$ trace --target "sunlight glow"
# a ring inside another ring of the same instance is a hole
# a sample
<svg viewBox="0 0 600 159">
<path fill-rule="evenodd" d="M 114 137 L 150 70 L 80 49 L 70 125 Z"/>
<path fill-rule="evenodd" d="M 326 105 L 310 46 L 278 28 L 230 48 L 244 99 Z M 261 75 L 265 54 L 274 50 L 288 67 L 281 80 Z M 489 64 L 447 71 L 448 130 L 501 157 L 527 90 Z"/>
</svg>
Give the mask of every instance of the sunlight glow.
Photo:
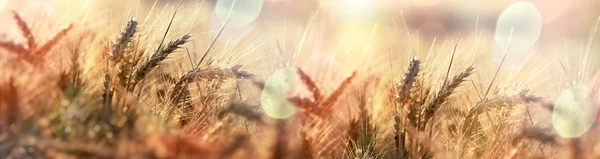
<svg viewBox="0 0 600 159">
<path fill-rule="evenodd" d="M 0 12 L 4 11 L 7 7 L 8 5 L 8 0 L 0 0 Z"/>
<path fill-rule="evenodd" d="M 595 122 L 598 110 L 598 106 L 593 104 L 592 96 L 592 92 L 588 87 L 582 86 L 574 86 L 563 91 L 554 104 L 554 109 L 552 115 L 552 124 L 555 131 L 561 136 L 567 138 L 574 138 L 579 137 L 585 133 Z"/>
<path fill-rule="evenodd" d="M 337 83 L 326 83 L 335 81 L 336 82 L 341 80 L 342 76 L 340 73 L 341 69 L 336 59 L 332 54 L 328 53 L 317 53 L 312 55 L 303 63 L 301 67 L 303 71 L 309 75 L 323 90 L 331 90 L 335 89 Z"/>
<path fill-rule="evenodd" d="M 57 17 L 56 12 L 56 10 L 53 4 L 47 1 L 43 1 L 37 0 L 39 1 L 33 1 L 29 3 L 26 7 L 21 10 L 19 14 L 27 21 L 31 23 L 32 22 L 40 21 L 42 20 L 50 22 L 55 22 Z"/>
<path fill-rule="evenodd" d="M 19 12 L 20 16 L 33 28 L 42 29 L 40 28 L 51 30 L 56 30 L 58 26 L 58 15 L 56 9 L 54 5 L 48 1 L 36 0 L 38 1 L 32 1 L 24 8 Z M 47 34 L 39 34 L 37 39 L 49 40 L 43 38 L 50 38 L 51 35 Z"/>
<path fill-rule="evenodd" d="M 290 67 L 286 67 L 288 68 L 283 68 L 276 71 L 269 77 L 265 83 L 264 89 L 261 95 L 261 106 L 265 112 L 267 116 L 277 119 L 284 119 L 289 117 L 296 113 L 296 109 L 295 105 L 288 101 L 287 98 L 288 93 L 294 90 L 297 85 L 298 78 L 296 73 L 296 69 Z"/>
<path fill-rule="evenodd" d="M 568 10 L 569 10 L 570 6 L 573 3 L 564 3 L 564 0 L 534 0 L 532 1 L 540 11 L 544 23 L 549 23 L 560 17 Z"/>
<path fill-rule="evenodd" d="M 346 20 L 361 21 L 372 19 L 375 14 L 377 9 L 376 8 L 372 0 L 335 0 L 331 5 L 333 6 L 337 13 L 339 18 L 345 18 Z"/>
<path fill-rule="evenodd" d="M 412 0 L 413 4 L 420 6 L 432 6 L 438 3 L 439 3 L 440 0 Z"/>
</svg>

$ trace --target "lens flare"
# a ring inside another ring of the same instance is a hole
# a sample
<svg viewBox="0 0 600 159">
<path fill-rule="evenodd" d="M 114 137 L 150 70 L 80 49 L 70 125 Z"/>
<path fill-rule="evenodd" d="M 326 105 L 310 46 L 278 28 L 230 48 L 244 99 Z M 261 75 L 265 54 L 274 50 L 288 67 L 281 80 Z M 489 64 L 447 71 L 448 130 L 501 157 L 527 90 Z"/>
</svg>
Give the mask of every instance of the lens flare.
<svg viewBox="0 0 600 159">
<path fill-rule="evenodd" d="M 297 85 L 298 78 L 296 73 L 296 69 L 291 67 L 287 67 L 276 71 L 269 77 L 265 83 L 264 89 L 261 95 L 261 106 L 267 115 L 272 118 L 279 119 L 284 119 L 289 117 L 295 114 L 296 110 L 295 106 L 287 100 L 287 96 L 289 92 L 293 91 Z"/>
<path fill-rule="evenodd" d="M 587 87 L 578 85 L 569 88 L 562 93 L 554 103 L 554 109 L 552 115 L 552 124 L 555 131 L 561 136 L 567 138 L 575 138 L 580 136 L 584 134 L 595 122 L 598 110 L 598 106 L 593 104 L 592 91 Z"/>
<path fill-rule="evenodd" d="M 223 23 L 229 18 L 228 26 L 232 28 L 238 28 L 242 27 L 247 26 L 257 19 L 261 12 L 264 4 L 264 0 L 218 0 L 215 9 L 215 13 L 220 21 Z"/>
<path fill-rule="evenodd" d="M 235 28 L 228 26 L 230 25 L 225 26 L 225 27 L 219 36 L 218 41 L 223 42 L 237 42 L 245 36 L 254 28 L 254 24 L 248 24 L 250 25 L 238 28 Z M 216 14 L 213 14 L 210 21 L 210 30 L 214 38 L 215 38 L 223 26 L 224 24 L 220 22 Z"/>
<path fill-rule="evenodd" d="M 540 14 L 536 7 L 531 2 L 516 2 L 509 6 L 499 17 L 497 22 L 494 40 L 501 51 L 492 51 L 492 57 L 501 57 L 494 60 L 499 63 L 504 55 L 505 51 L 510 48 L 507 58 L 505 60 L 505 66 L 511 68 L 520 67 L 525 62 L 532 47 L 540 37 L 542 25 L 542 19 Z"/>
</svg>

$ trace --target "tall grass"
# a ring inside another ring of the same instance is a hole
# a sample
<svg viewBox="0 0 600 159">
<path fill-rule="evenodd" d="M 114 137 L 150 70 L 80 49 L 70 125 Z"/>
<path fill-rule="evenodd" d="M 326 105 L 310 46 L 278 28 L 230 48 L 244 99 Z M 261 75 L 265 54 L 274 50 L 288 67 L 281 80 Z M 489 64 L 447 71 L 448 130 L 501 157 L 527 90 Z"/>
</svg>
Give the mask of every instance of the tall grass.
<svg viewBox="0 0 600 159">
<path fill-rule="evenodd" d="M 125 21 L 110 20 L 120 26 L 118 34 L 109 32 L 106 36 L 89 36 L 106 33 L 97 28 L 87 30 L 86 26 L 69 24 L 66 28 L 58 30 L 47 42 L 39 41 L 32 28 L 17 12 L 13 12 L 13 18 L 25 42 L 0 40 L 0 53 L 5 60 L 0 61 L 3 73 L 0 84 L 0 156 L 8 158 L 270 158 L 533 158 L 582 158 L 599 156 L 600 128 L 597 123 L 582 137 L 571 139 L 562 138 L 546 123 L 534 121 L 530 110 L 555 111 L 552 97 L 538 96 L 527 88 L 513 89 L 505 83 L 520 83 L 503 78 L 501 66 L 492 67 L 475 62 L 477 58 L 455 45 L 441 44 L 438 52 L 453 51 L 449 61 L 443 56 L 419 60 L 420 54 L 410 59 L 386 59 L 368 58 L 374 62 L 362 67 L 348 58 L 363 58 L 363 54 L 344 58 L 336 80 L 320 78 L 320 73 L 332 73 L 322 70 L 310 70 L 294 65 L 298 77 L 297 90 L 287 93 L 284 99 L 296 105 L 297 113 L 286 119 L 272 119 L 262 111 L 258 95 L 265 86 L 264 79 L 270 73 L 261 69 L 261 64 L 279 66 L 280 61 L 265 62 L 255 55 L 248 53 L 261 49 L 245 42 L 220 44 L 219 37 L 227 27 L 223 25 L 214 37 L 205 38 L 194 30 L 179 27 L 182 15 L 177 15 L 179 5 L 167 21 L 157 23 L 168 25 L 163 35 L 154 32 L 160 28 L 150 23 L 132 19 Z M 495 70 L 489 84 L 477 86 L 482 76 L 489 76 L 488 70 Z M 584 54 L 587 62 L 596 57 L 590 42 L 590 49 Z M 277 39 L 278 59 L 284 60 L 286 47 L 280 47 Z M 201 44 L 206 46 L 199 59 L 193 57 Z M 308 54 L 295 52 L 292 56 L 296 60 Z M 387 72 L 388 67 L 377 62 L 389 60 L 392 65 Z M 71 59 L 58 55 L 69 50 Z M 600 97 L 591 96 L 592 102 L 597 102 Z M 579 83 L 588 82 L 583 74 Z M 397 49 L 398 54 L 413 54 Z M 92 40 L 72 41 L 87 37 Z M 401 67 L 402 71 L 395 70 L 393 66 Z M 252 55 L 260 62 L 252 62 Z M 300 61 L 282 62 L 293 64 Z M 540 120 L 550 120 L 547 116 Z"/>
</svg>

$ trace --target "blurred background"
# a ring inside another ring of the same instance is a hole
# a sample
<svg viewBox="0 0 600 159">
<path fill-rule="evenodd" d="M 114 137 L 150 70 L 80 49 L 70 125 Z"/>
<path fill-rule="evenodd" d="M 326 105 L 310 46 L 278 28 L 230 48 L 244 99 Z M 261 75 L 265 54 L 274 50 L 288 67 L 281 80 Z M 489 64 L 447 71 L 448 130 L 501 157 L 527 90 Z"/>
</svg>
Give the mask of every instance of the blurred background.
<svg viewBox="0 0 600 159">
<path fill-rule="evenodd" d="M 388 68 L 380 63 L 394 60 L 394 69 L 402 70 L 410 58 L 417 57 L 444 68 L 444 62 L 438 62 L 438 57 L 442 59 L 449 56 L 454 44 L 459 43 L 459 63 L 466 65 L 475 64 L 483 71 L 476 83 L 486 81 L 502 60 L 505 52 L 510 48 L 502 68 L 515 73 L 509 73 L 510 79 L 525 79 L 533 81 L 546 81 L 549 76 L 563 80 L 567 78 L 559 70 L 564 66 L 581 72 L 571 75 L 586 83 L 598 69 L 600 42 L 599 34 L 593 32 L 598 29 L 600 10 L 600 1 L 596 0 L 449 0 L 119 0 L 0 0 L 0 38 L 23 41 L 10 12 L 18 12 L 34 29 L 34 33 L 44 38 L 53 36 L 55 31 L 69 23 L 73 23 L 81 28 L 97 31 L 108 38 L 114 38 L 128 19 L 133 17 L 139 20 L 147 35 L 156 36 L 148 38 L 148 45 L 159 44 L 162 34 L 151 34 L 164 31 L 174 12 L 178 12 L 174 18 L 170 38 L 186 33 L 194 34 L 194 42 L 189 47 L 195 60 L 218 34 L 220 29 L 228 22 L 217 40 L 214 51 L 219 53 L 210 56 L 214 59 L 242 63 L 249 66 L 260 75 L 268 77 L 271 71 L 284 65 L 313 65 L 307 62 L 313 54 L 323 54 L 336 60 L 344 71 L 357 69 L 384 70 Z M 555 95 L 560 91 L 543 91 L 547 89 L 561 89 L 538 84 L 539 92 Z M 530 73 L 548 69 L 556 72 L 540 75 Z M 559 80 L 547 84 L 561 85 Z M 533 69 L 539 66 L 544 68 Z"/>
</svg>

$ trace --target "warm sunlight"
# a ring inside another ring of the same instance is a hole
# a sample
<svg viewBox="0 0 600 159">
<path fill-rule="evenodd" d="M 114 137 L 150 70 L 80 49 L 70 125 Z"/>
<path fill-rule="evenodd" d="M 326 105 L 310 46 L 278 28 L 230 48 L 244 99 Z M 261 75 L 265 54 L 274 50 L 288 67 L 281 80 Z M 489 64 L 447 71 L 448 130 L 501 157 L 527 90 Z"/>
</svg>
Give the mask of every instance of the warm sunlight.
<svg viewBox="0 0 600 159">
<path fill-rule="evenodd" d="M 290 159 L 472 159 L 560 158 L 564 159 L 600 158 L 600 0 L 202 0 L 0 0 L 0 158 L 123 158 Z"/>
</svg>

